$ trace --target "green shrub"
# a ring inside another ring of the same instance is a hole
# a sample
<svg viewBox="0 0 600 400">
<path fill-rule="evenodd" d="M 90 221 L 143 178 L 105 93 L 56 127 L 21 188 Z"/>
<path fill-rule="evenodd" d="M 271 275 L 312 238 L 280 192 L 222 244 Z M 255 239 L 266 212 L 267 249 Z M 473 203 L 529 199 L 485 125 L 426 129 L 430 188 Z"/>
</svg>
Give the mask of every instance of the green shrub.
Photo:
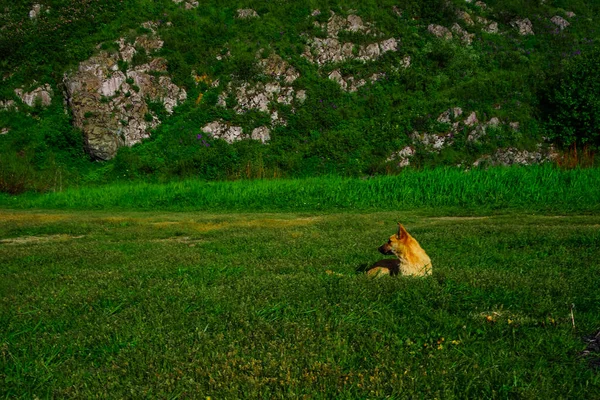
<svg viewBox="0 0 600 400">
<path fill-rule="evenodd" d="M 545 114 L 549 136 L 565 146 L 591 146 L 597 149 L 600 145 L 600 67 L 600 51 L 596 50 L 571 59 L 553 86 L 547 94 L 545 105 Z"/>
</svg>

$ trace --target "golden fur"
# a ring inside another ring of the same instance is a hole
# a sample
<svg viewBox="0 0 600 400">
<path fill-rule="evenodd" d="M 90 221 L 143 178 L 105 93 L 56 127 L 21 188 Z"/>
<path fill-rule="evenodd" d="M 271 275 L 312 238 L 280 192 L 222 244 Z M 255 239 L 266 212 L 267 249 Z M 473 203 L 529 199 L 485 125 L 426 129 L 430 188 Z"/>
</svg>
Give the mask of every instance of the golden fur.
<svg viewBox="0 0 600 400">
<path fill-rule="evenodd" d="M 368 275 L 374 277 L 385 275 L 395 274 L 411 276 L 424 276 L 431 275 L 432 271 L 432 265 L 429 257 L 419 244 L 406 230 L 402 224 L 398 223 L 398 232 L 390 237 L 388 241 L 379 248 L 380 253 L 387 255 L 395 255 L 398 259 L 398 269 L 396 270 L 376 265 L 380 262 L 373 265 L 367 272 Z"/>
</svg>

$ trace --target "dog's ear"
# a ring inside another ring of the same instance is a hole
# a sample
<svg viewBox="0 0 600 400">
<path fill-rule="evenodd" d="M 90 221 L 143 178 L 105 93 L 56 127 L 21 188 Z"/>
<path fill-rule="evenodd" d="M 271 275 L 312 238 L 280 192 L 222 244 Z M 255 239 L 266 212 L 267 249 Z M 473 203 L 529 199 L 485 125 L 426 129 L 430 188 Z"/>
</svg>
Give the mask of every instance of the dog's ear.
<svg viewBox="0 0 600 400">
<path fill-rule="evenodd" d="M 398 231 L 397 235 L 398 239 L 402 239 L 407 237 L 408 235 L 408 233 L 404 227 L 399 221 L 398 223 Z"/>
</svg>

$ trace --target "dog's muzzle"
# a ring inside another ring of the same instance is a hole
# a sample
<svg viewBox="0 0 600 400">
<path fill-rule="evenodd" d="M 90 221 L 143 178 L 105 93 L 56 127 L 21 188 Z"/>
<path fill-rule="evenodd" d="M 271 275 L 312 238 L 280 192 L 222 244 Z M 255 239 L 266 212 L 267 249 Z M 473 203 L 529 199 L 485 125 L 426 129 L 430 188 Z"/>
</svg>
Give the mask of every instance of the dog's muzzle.
<svg viewBox="0 0 600 400">
<path fill-rule="evenodd" d="M 378 250 L 381 254 L 386 255 L 393 255 L 393 253 L 391 247 L 386 243 L 378 248 Z"/>
</svg>

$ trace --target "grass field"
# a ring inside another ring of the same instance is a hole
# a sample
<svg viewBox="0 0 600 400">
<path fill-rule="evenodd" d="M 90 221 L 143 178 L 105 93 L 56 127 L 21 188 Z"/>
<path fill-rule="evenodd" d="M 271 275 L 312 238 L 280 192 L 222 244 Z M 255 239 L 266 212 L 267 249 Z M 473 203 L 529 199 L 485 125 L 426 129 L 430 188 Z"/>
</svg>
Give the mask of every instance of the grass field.
<svg viewBox="0 0 600 400">
<path fill-rule="evenodd" d="M 595 356 L 581 357 L 586 338 L 600 329 L 600 215 L 549 215 L 509 212 L 473 217 L 442 216 L 430 211 L 359 213 L 243 213 L 2 210 L 0 214 L 0 398 L 95 398 L 326 398 L 599 398 L 600 374 L 592 365 Z M 432 257 L 434 273 L 430 278 L 387 278 L 371 280 L 355 272 L 360 265 L 381 259 L 376 249 L 394 230 L 400 219 Z M 343 276 L 325 274 L 328 268 Z"/>
<path fill-rule="evenodd" d="M 18 196 L 0 194 L 0 207 L 10 208 L 138 210 L 268 212 L 291 211 L 387 211 L 422 208 L 444 213 L 450 208 L 454 212 L 476 214 L 509 209 L 531 212 L 536 211 L 556 213 L 588 212 L 600 212 L 600 169 L 561 169 L 548 165 L 465 170 L 456 168 L 442 168 L 418 171 L 408 170 L 396 176 L 378 176 L 361 179 L 330 176 L 300 179 L 246 180 L 209 182 L 197 179 L 159 184 L 138 182 L 109 184 L 96 187 L 73 187 L 66 190 L 40 194 L 34 193 Z"/>
</svg>

